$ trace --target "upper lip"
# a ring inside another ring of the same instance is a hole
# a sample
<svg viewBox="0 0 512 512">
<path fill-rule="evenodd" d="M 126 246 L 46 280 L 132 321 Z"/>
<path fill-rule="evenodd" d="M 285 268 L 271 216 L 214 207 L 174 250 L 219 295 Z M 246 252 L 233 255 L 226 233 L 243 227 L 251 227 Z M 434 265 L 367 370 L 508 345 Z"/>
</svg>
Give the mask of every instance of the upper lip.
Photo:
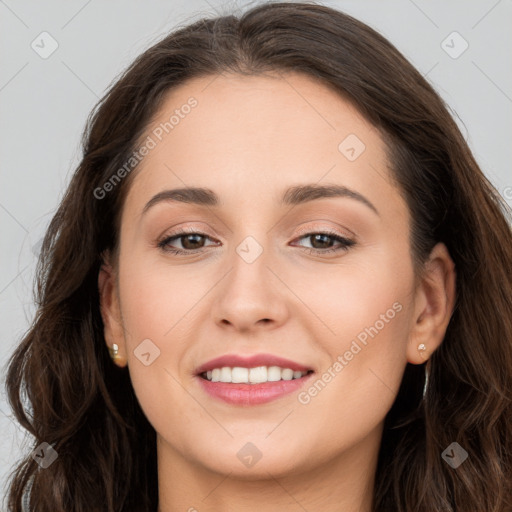
<svg viewBox="0 0 512 512">
<path fill-rule="evenodd" d="M 294 361 L 270 354 L 266 354 L 262 353 L 249 356 L 243 356 L 235 354 L 228 354 L 218 357 L 207 362 L 198 367 L 196 372 L 198 376 L 203 373 L 216 368 L 229 367 L 238 367 L 249 368 L 261 366 L 277 366 L 303 372 L 312 371 L 312 368 L 303 365 Z"/>
</svg>

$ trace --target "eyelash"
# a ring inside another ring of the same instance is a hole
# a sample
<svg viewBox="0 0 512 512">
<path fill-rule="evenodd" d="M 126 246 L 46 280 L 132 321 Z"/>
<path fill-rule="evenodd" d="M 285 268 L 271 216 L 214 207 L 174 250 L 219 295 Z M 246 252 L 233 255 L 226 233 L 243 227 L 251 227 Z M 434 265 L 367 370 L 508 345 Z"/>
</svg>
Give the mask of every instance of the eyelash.
<svg viewBox="0 0 512 512">
<path fill-rule="evenodd" d="M 351 247 L 355 245 L 355 241 L 341 236 L 337 233 L 329 230 L 323 231 L 312 231 L 301 234 L 298 239 L 308 238 L 314 235 L 323 235 L 329 237 L 342 244 L 337 248 L 318 249 L 303 247 L 309 254 L 313 254 L 320 255 L 330 253 L 346 252 Z M 185 250 L 167 247 L 170 242 L 185 236 L 188 235 L 198 235 L 203 237 L 210 238 L 208 235 L 197 231 L 184 229 L 184 230 L 170 235 L 157 242 L 157 245 L 163 252 L 178 255 L 187 255 L 194 254 L 201 251 L 203 248 L 192 250 Z"/>
</svg>

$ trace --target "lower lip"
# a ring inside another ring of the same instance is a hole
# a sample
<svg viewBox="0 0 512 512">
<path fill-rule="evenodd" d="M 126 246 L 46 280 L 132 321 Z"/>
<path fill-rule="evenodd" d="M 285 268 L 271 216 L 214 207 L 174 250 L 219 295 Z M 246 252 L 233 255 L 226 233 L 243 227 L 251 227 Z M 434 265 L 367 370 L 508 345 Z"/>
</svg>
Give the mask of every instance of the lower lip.
<svg viewBox="0 0 512 512">
<path fill-rule="evenodd" d="M 231 383 L 213 382 L 198 376 L 200 384 L 206 393 L 229 404 L 234 405 L 249 406 L 263 404 L 275 400 L 291 393 L 301 388 L 309 379 L 314 373 L 310 373 L 298 379 L 274 381 L 257 384 L 247 384 Z"/>
</svg>

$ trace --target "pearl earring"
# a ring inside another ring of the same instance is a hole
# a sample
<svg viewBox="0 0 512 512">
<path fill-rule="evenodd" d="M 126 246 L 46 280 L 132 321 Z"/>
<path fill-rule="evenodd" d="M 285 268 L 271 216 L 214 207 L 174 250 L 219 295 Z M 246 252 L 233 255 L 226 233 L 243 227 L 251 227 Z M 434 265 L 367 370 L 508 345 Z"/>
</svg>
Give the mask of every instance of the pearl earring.
<svg viewBox="0 0 512 512">
<path fill-rule="evenodd" d="M 117 344 L 113 342 L 112 347 L 109 347 L 110 356 L 114 362 L 120 357 L 119 354 L 119 348 Z"/>
<path fill-rule="evenodd" d="M 418 350 L 422 358 L 425 359 L 426 356 L 425 355 L 427 348 L 425 344 L 422 343 L 418 345 Z"/>
</svg>

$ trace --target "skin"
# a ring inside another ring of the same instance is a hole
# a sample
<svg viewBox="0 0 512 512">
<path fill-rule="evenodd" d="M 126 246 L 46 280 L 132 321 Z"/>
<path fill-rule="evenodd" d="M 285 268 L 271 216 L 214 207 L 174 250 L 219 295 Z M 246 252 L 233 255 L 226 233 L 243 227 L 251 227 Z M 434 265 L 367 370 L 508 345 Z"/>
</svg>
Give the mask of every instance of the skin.
<svg viewBox="0 0 512 512">
<path fill-rule="evenodd" d="M 377 457 L 385 417 L 395 400 L 407 362 L 421 365 L 441 344 L 455 303 L 455 268 L 444 244 L 435 246 L 421 278 L 415 274 L 409 244 L 410 215 L 402 196 L 392 181 L 384 145 L 376 129 L 336 93 L 303 74 L 289 73 L 283 75 L 250 77 L 230 74 L 197 78 L 171 91 L 147 131 L 147 135 L 193 95 L 199 103 L 144 159 L 129 190 L 122 212 L 119 261 L 106 258 L 98 279 L 106 343 L 119 345 L 118 365 L 127 366 L 138 401 L 157 433 L 159 512 L 191 511 L 370 511 Z M 298 402 L 298 391 L 266 404 L 248 407 L 230 405 L 210 397 L 201 390 L 194 371 L 200 364 L 226 353 L 272 353 L 312 367 L 318 378 L 330 369 L 335 376 L 306 404 Z M 291 207 L 280 205 L 279 198 L 287 187 L 306 183 L 338 184 L 359 192 L 376 207 L 378 214 L 361 202 L 349 197 L 321 198 Z M 187 186 L 208 187 L 221 197 L 221 206 L 203 206 L 169 201 L 156 204 L 141 216 L 144 206 L 159 191 Z M 356 336 L 379 320 L 397 302 L 403 307 L 338 373 L 332 370 L 333 363 L 349 349 Z M 178 238 L 170 244 L 180 249 L 199 247 L 197 254 L 179 256 L 161 251 L 156 241 L 187 226 L 207 235 L 204 239 Z M 331 229 L 357 243 L 336 253 L 320 252 L 340 245 L 335 239 L 318 240 L 303 233 L 316 233 Z M 351 162 L 337 148 L 349 134 L 355 134 L 367 147 Z M 250 264 L 234 250 L 250 235 L 264 251 Z M 160 355 L 146 367 L 133 352 L 147 338 L 160 349 Z M 236 455 L 249 442 L 256 446 L 262 458 L 249 468 Z"/>
</svg>

